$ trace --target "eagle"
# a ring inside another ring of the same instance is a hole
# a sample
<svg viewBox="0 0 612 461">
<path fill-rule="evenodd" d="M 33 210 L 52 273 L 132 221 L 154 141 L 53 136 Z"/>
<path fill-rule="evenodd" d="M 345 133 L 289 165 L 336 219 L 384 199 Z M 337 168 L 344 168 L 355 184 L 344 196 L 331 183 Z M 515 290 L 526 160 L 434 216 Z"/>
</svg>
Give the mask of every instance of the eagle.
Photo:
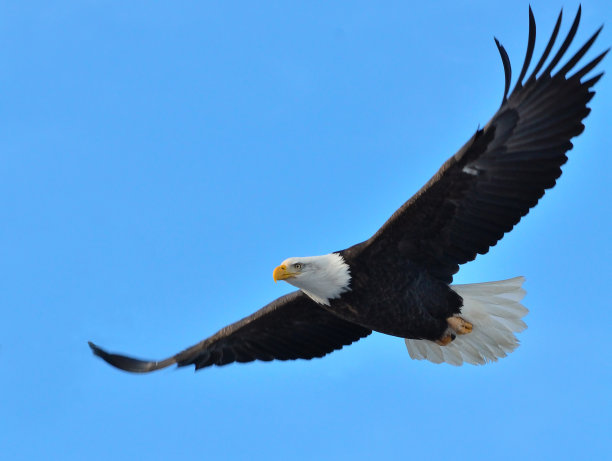
<svg viewBox="0 0 612 461">
<path fill-rule="evenodd" d="M 561 11 L 543 53 L 527 78 L 536 40 L 536 26 L 533 12 L 529 7 L 529 29 L 526 54 L 517 80 L 511 93 L 511 65 L 506 51 L 495 37 L 495 43 L 503 63 L 505 84 L 501 106 L 485 126 L 477 130 L 461 149 L 446 161 L 431 179 L 393 214 L 371 238 L 346 249 L 319 256 L 289 257 L 273 270 L 273 280 L 286 282 L 300 289 L 279 298 L 247 317 L 223 328 L 215 334 L 193 346 L 161 361 L 142 360 L 108 352 L 90 342 L 93 353 L 115 367 L 129 372 L 146 373 L 173 365 L 181 366 L 194 365 L 196 370 L 214 365 L 220 366 L 236 362 L 306 359 L 321 357 L 376 332 L 403 338 L 411 358 L 455 365 L 488 363 L 504 357 L 519 345 L 515 334 L 526 328 L 523 318 L 528 310 L 520 303 L 525 294 L 522 276 L 502 281 L 462 285 L 451 284 L 461 265 L 487 252 L 529 212 L 560 176 L 574 137 L 583 132 L 582 120 L 591 112 L 587 105 L 595 93 L 593 88 L 604 73 L 587 76 L 602 60 L 609 48 L 584 65 L 577 65 L 591 47 L 601 31 L 601 26 L 580 49 L 555 71 L 575 37 L 581 17 L 580 6 L 568 33 L 556 52 L 551 54 L 563 20 Z"/>
</svg>

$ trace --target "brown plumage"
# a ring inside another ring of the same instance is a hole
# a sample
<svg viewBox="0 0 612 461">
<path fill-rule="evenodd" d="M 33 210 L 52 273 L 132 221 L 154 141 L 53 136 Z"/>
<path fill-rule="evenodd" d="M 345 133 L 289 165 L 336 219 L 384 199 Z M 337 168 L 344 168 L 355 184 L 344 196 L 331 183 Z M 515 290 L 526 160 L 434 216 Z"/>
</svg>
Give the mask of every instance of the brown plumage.
<svg viewBox="0 0 612 461">
<path fill-rule="evenodd" d="M 90 343 L 93 352 L 115 367 L 132 372 L 147 372 L 173 365 L 195 365 L 196 369 L 235 362 L 304 359 L 323 356 L 370 334 L 372 330 L 407 338 L 435 340 L 440 338 L 447 327 L 446 318 L 461 312 L 463 301 L 449 286 L 459 266 L 486 252 L 519 222 L 561 175 L 561 167 L 567 160 L 566 154 L 572 147 L 571 139 L 584 131 L 582 121 L 591 110 L 585 106 L 594 95 L 593 87 L 603 74 L 586 77 L 604 58 L 606 51 L 575 71 L 576 66 L 598 36 L 600 29 L 556 72 L 551 73 L 564 56 L 576 33 L 581 13 L 579 9 L 567 36 L 551 60 L 547 63 L 558 34 L 562 18 L 560 14 L 549 42 L 531 74 L 525 80 L 534 50 L 536 31 L 534 18 L 530 8 L 527 53 L 515 87 L 510 94 L 511 74 L 510 61 L 503 47 L 495 40 L 505 69 L 505 88 L 501 107 L 483 129 L 479 129 L 461 149 L 443 164 L 439 171 L 368 240 L 340 252 L 351 272 L 351 289 L 326 305 L 319 304 L 300 291 L 283 296 L 246 318 L 228 326 L 196 345 L 160 362 L 139 360 L 109 353 Z"/>
</svg>

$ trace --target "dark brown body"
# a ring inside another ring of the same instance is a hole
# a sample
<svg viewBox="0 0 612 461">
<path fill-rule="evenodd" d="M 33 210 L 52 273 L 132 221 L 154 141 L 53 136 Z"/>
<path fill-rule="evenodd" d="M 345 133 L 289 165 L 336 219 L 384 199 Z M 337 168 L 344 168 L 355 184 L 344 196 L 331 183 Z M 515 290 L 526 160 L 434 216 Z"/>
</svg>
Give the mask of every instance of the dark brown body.
<svg viewBox="0 0 612 461">
<path fill-rule="evenodd" d="M 448 284 L 432 276 L 419 265 L 406 261 L 400 267 L 396 264 L 359 264 L 359 271 L 352 271 L 351 291 L 342 294 L 340 298 L 331 301 L 331 305 L 325 308 L 334 314 L 348 321 L 378 332 L 403 338 L 437 340 L 443 335 L 447 327 L 446 318 L 459 313 L 463 302 L 460 296 L 451 289 Z M 351 268 L 355 264 L 349 254 L 344 253 L 345 260 Z"/>
</svg>

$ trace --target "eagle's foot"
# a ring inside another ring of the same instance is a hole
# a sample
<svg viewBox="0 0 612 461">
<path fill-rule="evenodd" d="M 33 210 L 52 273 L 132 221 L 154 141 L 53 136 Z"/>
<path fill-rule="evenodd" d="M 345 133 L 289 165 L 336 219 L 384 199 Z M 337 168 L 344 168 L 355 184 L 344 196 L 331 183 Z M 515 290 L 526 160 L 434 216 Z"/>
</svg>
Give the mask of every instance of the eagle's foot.
<svg viewBox="0 0 612 461">
<path fill-rule="evenodd" d="M 456 337 L 456 336 L 452 330 L 449 327 L 445 332 L 441 338 L 435 341 L 436 343 L 437 344 L 441 346 L 445 346 L 451 343 Z"/>
<path fill-rule="evenodd" d="M 473 325 L 469 322 L 459 316 L 456 315 L 451 317 L 447 318 L 447 322 L 450 328 L 459 335 L 467 334 L 471 333 L 473 329 Z"/>
</svg>

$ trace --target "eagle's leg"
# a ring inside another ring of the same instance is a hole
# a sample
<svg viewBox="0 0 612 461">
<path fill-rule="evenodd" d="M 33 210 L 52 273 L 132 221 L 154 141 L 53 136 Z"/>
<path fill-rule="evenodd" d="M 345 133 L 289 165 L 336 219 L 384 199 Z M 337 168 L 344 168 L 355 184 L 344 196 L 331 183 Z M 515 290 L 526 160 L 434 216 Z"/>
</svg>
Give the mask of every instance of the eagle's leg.
<svg viewBox="0 0 612 461">
<path fill-rule="evenodd" d="M 456 337 L 458 335 L 468 334 L 472 331 L 473 327 L 471 323 L 460 317 L 455 315 L 447 318 L 448 327 L 445 331 L 441 338 L 435 341 L 439 346 L 445 346 L 451 343 Z"/>
<path fill-rule="evenodd" d="M 451 328 L 447 328 L 442 337 L 435 341 L 438 345 L 443 346 L 445 346 L 449 344 L 455 339 L 456 335 L 452 332 Z"/>
<path fill-rule="evenodd" d="M 447 322 L 450 329 L 454 330 L 455 333 L 460 335 L 472 333 L 473 325 L 461 317 L 457 315 L 447 318 Z"/>
</svg>

